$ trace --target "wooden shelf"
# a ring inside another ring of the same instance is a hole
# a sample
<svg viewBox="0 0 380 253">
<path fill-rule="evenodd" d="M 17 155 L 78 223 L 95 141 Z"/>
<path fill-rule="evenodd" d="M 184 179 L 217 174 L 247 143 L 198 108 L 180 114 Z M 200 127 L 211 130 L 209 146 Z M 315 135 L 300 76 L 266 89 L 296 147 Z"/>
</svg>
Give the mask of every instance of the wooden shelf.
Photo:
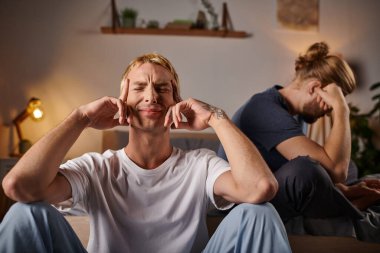
<svg viewBox="0 0 380 253">
<path fill-rule="evenodd" d="M 149 35 L 159 35 L 182 36 L 198 36 L 211 37 L 234 38 L 246 38 L 252 36 L 244 31 L 216 31 L 212 30 L 190 29 L 159 29 L 137 28 L 117 28 L 113 29 L 112 27 L 101 27 L 101 32 L 104 34 L 126 34 Z"/>
</svg>

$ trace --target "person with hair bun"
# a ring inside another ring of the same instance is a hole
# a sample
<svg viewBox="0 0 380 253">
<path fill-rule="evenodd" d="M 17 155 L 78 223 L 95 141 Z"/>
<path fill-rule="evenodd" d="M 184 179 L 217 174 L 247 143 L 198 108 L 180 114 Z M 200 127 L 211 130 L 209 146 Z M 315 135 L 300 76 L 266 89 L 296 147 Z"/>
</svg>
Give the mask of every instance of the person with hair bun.
<svg viewBox="0 0 380 253">
<path fill-rule="evenodd" d="M 279 184 L 279 191 L 271 202 L 276 208 L 284 222 L 294 217 L 299 216 L 315 218 L 335 217 L 345 215 L 358 222 L 364 215 L 360 212 L 380 200 L 380 185 L 379 180 L 370 180 L 351 186 L 345 184 L 350 163 L 351 142 L 349 118 L 350 111 L 345 96 L 353 91 L 356 86 L 354 74 L 347 62 L 337 55 L 330 54 L 328 45 L 324 42 L 319 42 L 311 45 L 306 52 L 298 57 L 295 62 L 295 75 L 292 81 L 284 87 L 277 85 L 253 96 L 236 112 L 232 119 L 235 124 L 242 130 L 257 147 L 274 174 Z M 326 114 L 331 114 L 333 119 L 331 131 L 324 145 L 320 145 L 306 136 L 304 132 L 305 122 L 310 124 Z M 221 157 L 227 159 L 222 145 L 217 153 Z M 377 237 L 379 238 L 380 229 L 377 229 Z"/>
</svg>

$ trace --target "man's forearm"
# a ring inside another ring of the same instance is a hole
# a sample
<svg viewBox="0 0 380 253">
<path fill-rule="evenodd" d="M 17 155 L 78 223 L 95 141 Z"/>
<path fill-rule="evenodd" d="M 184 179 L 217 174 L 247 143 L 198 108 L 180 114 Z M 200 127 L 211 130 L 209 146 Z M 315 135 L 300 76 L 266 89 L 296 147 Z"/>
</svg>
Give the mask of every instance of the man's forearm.
<svg viewBox="0 0 380 253">
<path fill-rule="evenodd" d="M 3 182 L 3 186 L 6 193 L 12 198 L 16 200 L 25 201 L 33 200 L 37 196 L 41 194 L 49 185 L 53 181 L 57 174 L 59 166 L 65 155 L 87 125 L 87 119 L 80 114 L 79 110 L 75 110 L 59 125 L 43 137 L 36 143 L 27 152 L 7 175 Z"/>
<path fill-rule="evenodd" d="M 324 148 L 327 154 L 330 158 L 334 165 L 333 170 L 330 174 L 332 174 L 332 178 L 334 182 L 342 182 L 347 178 L 348 167 L 350 159 L 351 145 L 351 135 L 349 121 L 349 111 L 348 107 L 344 106 L 335 111 L 333 116 L 333 125 L 330 133 L 325 143 Z"/>
<path fill-rule="evenodd" d="M 235 183 L 247 193 L 248 199 L 255 200 L 246 202 L 258 202 L 267 201 L 274 197 L 274 196 L 277 191 L 277 182 L 269 168 L 254 145 L 228 118 L 223 112 L 218 110 L 214 112 L 209 122 L 210 126 L 214 129 L 224 148 L 230 164 L 232 173 Z"/>
</svg>

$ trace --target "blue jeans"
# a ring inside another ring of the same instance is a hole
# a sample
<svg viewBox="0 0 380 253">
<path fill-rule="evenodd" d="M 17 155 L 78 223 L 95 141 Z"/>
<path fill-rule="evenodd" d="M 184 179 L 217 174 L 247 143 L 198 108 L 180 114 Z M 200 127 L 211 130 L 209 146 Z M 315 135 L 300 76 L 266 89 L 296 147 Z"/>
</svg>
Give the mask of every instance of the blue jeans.
<svg viewBox="0 0 380 253">
<path fill-rule="evenodd" d="M 64 253 L 77 252 L 86 252 L 79 239 L 64 217 L 54 208 L 48 204 L 41 202 L 29 204 L 16 203 L 11 208 L 0 225 L 0 252 L 9 253 L 36 252 L 40 253 L 47 252 L 60 252 Z M 291 252 L 284 227 L 279 216 L 271 204 L 251 205 L 253 204 L 241 204 L 236 207 L 225 217 L 203 251 L 208 253 L 237 252 L 274 252 L 278 253 L 287 252 Z"/>
</svg>

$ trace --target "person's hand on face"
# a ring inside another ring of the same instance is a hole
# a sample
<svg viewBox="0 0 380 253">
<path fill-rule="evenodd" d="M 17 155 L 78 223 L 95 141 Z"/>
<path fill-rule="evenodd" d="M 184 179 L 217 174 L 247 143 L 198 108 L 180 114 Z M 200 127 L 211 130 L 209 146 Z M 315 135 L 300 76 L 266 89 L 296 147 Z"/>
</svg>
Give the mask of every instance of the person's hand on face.
<svg viewBox="0 0 380 253">
<path fill-rule="evenodd" d="M 116 114 L 122 115 L 126 115 L 126 105 L 119 99 L 112 97 L 104 97 L 87 104 L 83 105 L 78 108 L 80 112 L 88 121 L 87 126 L 97 129 L 107 129 L 112 128 L 118 125 L 123 125 L 126 123 L 119 118 L 115 118 Z"/>
<path fill-rule="evenodd" d="M 127 78 L 124 78 L 121 83 L 121 92 L 119 98 L 119 99 L 124 105 L 124 110 L 122 113 L 124 114 L 120 114 L 119 112 L 119 123 L 122 125 L 127 125 L 131 124 L 132 118 L 132 114 L 128 112 L 130 111 L 128 107 L 126 102 L 128 97 L 129 82 Z"/>
<path fill-rule="evenodd" d="M 172 124 L 174 124 L 174 128 L 179 129 L 197 130 L 201 130 L 205 129 L 209 127 L 208 123 L 213 113 L 219 113 L 220 110 L 210 105 L 198 100 L 191 98 L 180 102 L 170 107 L 166 115 L 165 120 L 164 126 L 168 127 Z"/>
<path fill-rule="evenodd" d="M 315 91 L 318 97 L 317 98 L 317 102 L 319 103 L 320 107 L 324 109 L 325 111 L 329 111 L 329 110 L 341 107 L 346 107 L 347 105 L 342 91 L 341 88 L 334 83 L 331 83 L 322 88 L 318 87 L 315 88 Z"/>
</svg>

